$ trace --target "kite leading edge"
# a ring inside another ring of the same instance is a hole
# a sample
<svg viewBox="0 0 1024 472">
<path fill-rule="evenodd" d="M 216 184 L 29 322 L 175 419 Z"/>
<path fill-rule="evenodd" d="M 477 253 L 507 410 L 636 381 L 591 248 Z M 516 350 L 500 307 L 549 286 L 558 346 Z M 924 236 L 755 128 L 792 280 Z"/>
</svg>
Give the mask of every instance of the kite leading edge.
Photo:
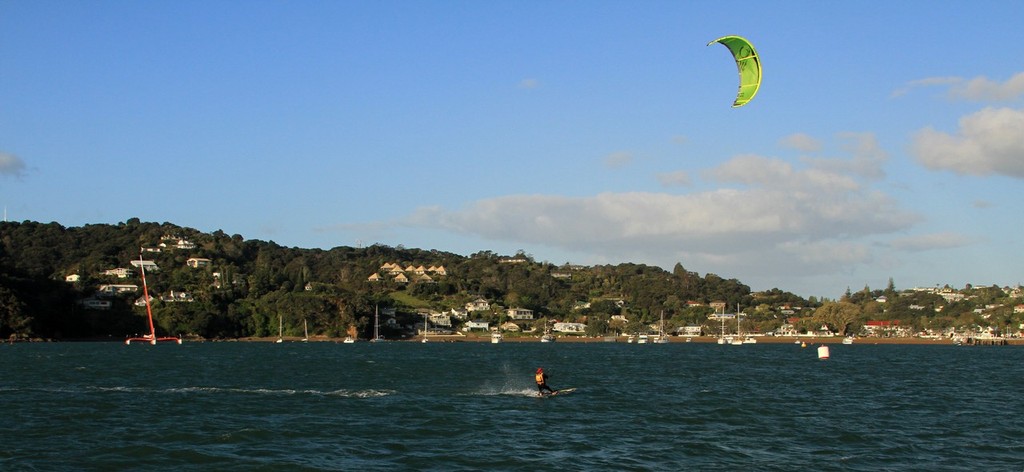
<svg viewBox="0 0 1024 472">
<path fill-rule="evenodd" d="M 760 60 L 752 44 L 744 38 L 739 36 L 725 36 L 709 42 L 708 46 L 715 43 L 720 43 L 729 49 L 735 59 L 739 74 L 740 82 L 738 93 L 732 107 L 740 107 L 752 100 L 760 87 L 762 74 Z"/>
</svg>

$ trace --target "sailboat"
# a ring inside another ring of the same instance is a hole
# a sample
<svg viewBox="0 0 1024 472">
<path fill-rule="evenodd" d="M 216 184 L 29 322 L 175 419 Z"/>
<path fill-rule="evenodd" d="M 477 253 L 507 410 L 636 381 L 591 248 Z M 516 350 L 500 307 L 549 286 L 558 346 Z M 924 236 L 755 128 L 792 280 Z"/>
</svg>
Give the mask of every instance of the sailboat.
<svg viewBox="0 0 1024 472">
<path fill-rule="evenodd" d="M 125 344 L 129 345 L 134 341 L 140 341 L 147 342 L 155 346 L 158 342 L 173 341 L 181 345 L 183 340 L 179 337 L 157 337 L 155 331 L 155 326 L 153 320 L 150 298 L 148 294 L 148 288 L 145 276 L 145 264 L 140 253 L 139 265 L 143 286 L 143 295 L 147 312 L 150 334 L 144 335 L 140 337 L 131 337 L 126 339 Z"/>
<path fill-rule="evenodd" d="M 304 319 L 304 338 L 301 340 L 304 342 L 308 342 L 308 329 L 307 320 Z"/>
<path fill-rule="evenodd" d="M 283 319 L 282 315 L 279 315 L 279 337 L 276 341 L 276 343 L 283 343 Z"/>
<path fill-rule="evenodd" d="M 428 329 L 428 322 L 427 317 L 428 315 L 425 311 L 424 313 L 423 334 L 423 338 L 421 342 L 423 343 L 427 343 L 428 341 L 427 337 Z"/>
<path fill-rule="evenodd" d="M 730 345 L 740 345 L 745 344 L 741 338 L 740 319 L 740 312 L 738 304 L 735 317 L 736 315 L 737 326 L 736 335 L 731 341 Z"/>
<path fill-rule="evenodd" d="M 379 330 L 379 311 L 378 306 L 375 305 L 375 318 L 373 338 L 369 342 L 380 342 L 384 339 L 380 337 Z"/>
<path fill-rule="evenodd" d="M 659 335 L 654 341 L 654 343 L 659 344 L 665 344 L 670 343 L 665 333 L 664 326 L 664 312 L 662 309 L 661 313 Z"/>
<path fill-rule="evenodd" d="M 720 316 L 721 325 L 719 339 L 718 337 L 717 344 L 721 345 L 728 344 L 731 342 L 731 337 L 726 339 L 725 334 L 725 318 L 724 316 Z M 722 314 L 724 315 L 724 309 Z"/>
</svg>

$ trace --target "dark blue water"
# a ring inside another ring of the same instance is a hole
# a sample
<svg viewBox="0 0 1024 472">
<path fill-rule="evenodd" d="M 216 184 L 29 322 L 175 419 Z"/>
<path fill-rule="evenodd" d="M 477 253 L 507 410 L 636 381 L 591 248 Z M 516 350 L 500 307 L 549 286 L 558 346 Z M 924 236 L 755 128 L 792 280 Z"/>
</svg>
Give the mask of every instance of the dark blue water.
<svg viewBox="0 0 1024 472">
<path fill-rule="evenodd" d="M 0 470 L 590 470 L 962 470 L 967 469 L 1022 470 L 1024 462 L 1024 349 L 1013 347 L 834 345 L 831 359 L 819 362 L 813 349 L 788 344 L 729 346 L 689 343 L 663 345 L 552 343 L 431 343 L 333 344 L 193 343 L 152 346 L 103 343 L 0 345 Z M 576 394 L 537 399 L 531 376 L 538 365 L 548 370 L 553 388 L 578 387 Z"/>
</svg>

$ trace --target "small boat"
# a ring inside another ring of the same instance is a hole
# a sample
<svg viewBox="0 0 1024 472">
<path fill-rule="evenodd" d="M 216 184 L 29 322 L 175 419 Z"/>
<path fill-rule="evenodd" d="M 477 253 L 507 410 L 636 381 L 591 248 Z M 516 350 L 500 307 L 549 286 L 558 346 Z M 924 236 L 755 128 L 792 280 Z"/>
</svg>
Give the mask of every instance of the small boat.
<svg viewBox="0 0 1024 472">
<path fill-rule="evenodd" d="M 744 338 L 743 343 L 744 344 L 755 344 L 757 343 L 757 339 L 752 336 L 749 335 Z"/>
<path fill-rule="evenodd" d="M 276 341 L 276 343 L 283 343 L 283 318 L 280 314 L 279 317 L 279 337 Z"/>
<path fill-rule="evenodd" d="M 349 336 L 343 340 L 343 343 L 348 344 L 350 344 L 355 343 L 355 339 L 353 337 Z"/>
<path fill-rule="evenodd" d="M 649 340 L 649 338 L 647 334 L 640 334 L 637 338 L 637 344 L 647 344 Z"/>
<path fill-rule="evenodd" d="M 304 318 L 304 338 L 301 340 L 304 342 L 308 342 L 308 327 L 307 322 Z"/>
<path fill-rule="evenodd" d="M 854 337 L 852 336 L 847 336 L 842 340 L 842 344 L 846 345 L 850 345 L 853 344 L 854 340 Z"/>
<path fill-rule="evenodd" d="M 503 335 L 498 331 L 496 331 L 491 334 L 490 342 L 493 344 L 497 344 L 502 342 L 503 340 Z"/>
<path fill-rule="evenodd" d="M 549 333 L 545 333 L 541 338 L 541 342 L 547 343 L 554 342 L 556 340 L 555 336 Z"/>
</svg>

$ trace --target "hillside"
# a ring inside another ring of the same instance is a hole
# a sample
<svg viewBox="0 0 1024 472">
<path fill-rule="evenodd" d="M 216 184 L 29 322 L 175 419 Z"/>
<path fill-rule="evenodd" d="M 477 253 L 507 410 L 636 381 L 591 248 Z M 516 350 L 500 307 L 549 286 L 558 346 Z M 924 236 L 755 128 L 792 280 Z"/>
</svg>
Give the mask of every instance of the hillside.
<svg viewBox="0 0 1024 472">
<path fill-rule="evenodd" d="M 672 326 L 702 322 L 712 310 L 710 302 L 720 302 L 729 307 L 786 303 L 810 308 L 812 303 L 777 289 L 757 296 L 738 280 L 688 272 L 678 263 L 672 272 L 645 265 L 627 264 L 586 267 L 555 266 L 520 254 L 505 256 L 486 251 L 466 256 L 440 251 L 376 245 L 364 248 L 338 247 L 329 250 L 292 248 L 217 231 L 206 233 L 168 223 L 146 223 L 133 218 L 123 223 L 64 227 L 58 223 L 0 222 L 0 335 L 59 339 L 108 337 L 119 338 L 145 331 L 144 307 L 134 303 L 141 300 L 139 273 L 132 264 L 141 258 L 155 263 L 159 270 L 146 272 L 159 333 L 210 338 L 232 338 L 276 335 L 280 316 L 288 334 L 299 335 L 305 319 L 313 335 L 368 337 L 375 308 L 385 309 L 398 319 L 388 336 L 399 337 L 414 323 L 418 312 L 458 309 L 479 298 L 489 301 L 491 309 L 473 316 L 495 323 L 501 320 L 506 307 L 533 310 L 537 324 L 551 320 L 588 322 L 598 335 L 613 329 L 637 329 L 658 319 L 662 310 Z M 611 316 L 622 315 L 631 326 L 616 326 Z M 401 267 L 405 282 L 388 268 L 393 264 Z"/>
</svg>

